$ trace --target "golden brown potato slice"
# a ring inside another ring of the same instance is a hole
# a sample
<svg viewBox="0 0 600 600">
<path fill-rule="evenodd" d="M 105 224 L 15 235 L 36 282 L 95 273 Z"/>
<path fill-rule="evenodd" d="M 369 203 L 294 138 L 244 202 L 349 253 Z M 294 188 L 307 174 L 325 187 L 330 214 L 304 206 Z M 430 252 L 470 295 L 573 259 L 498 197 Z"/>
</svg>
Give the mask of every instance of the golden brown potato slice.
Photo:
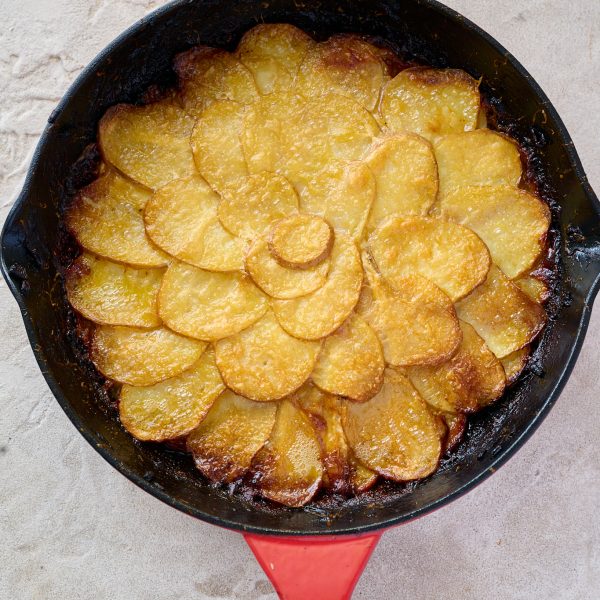
<svg viewBox="0 0 600 600">
<path fill-rule="evenodd" d="M 384 361 L 381 345 L 373 329 L 359 315 L 351 315 L 341 327 L 330 336 L 325 339 L 312 375 L 314 383 L 325 391 L 352 399 L 361 402 L 368 400 L 378 392 L 383 381 Z"/>
<path fill-rule="evenodd" d="M 319 389 L 310 383 L 305 383 L 290 399 L 305 412 L 310 416 L 320 441 L 322 449 L 322 460 L 324 468 L 323 481 L 324 487 L 336 493 L 347 493 L 349 489 L 351 472 L 350 455 L 341 420 L 342 407 L 340 399 Z"/>
<path fill-rule="evenodd" d="M 473 130 L 476 126 L 480 107 L 480 98 L 477 81 L 461 70 L 451 69 L 438 69 L 426 67 L 414 67 L 403 70 L 384 87 L 380 108 L 381 113 L 388 128 L 393 131 L 404 131 L 413 132 L 431 140 L 437 136 Z"/>
<path fill-rule="evenodd" d="M 118 326 L 110 326 L 100 325 L 95 330 L 90 351 L 91 359 L 101 373 L 114 380 L 136 386 L 148 386 L 179 374 L 194 364 L 205 350 L 206 343 L 181 336 L 165 328 L 160 328 L 149 330 Z"/>
<path fill-rule="evenodd" d="M 216 214 L 207 224 L 202 236 L 201 247 L 197 248 L 196 253 L 198 265 L 202 265 L 206 270 L 227 272 L 243 269 L 244 259 L 248 246 L 247 242 L 233 235 L 225 229 Z"/>
<path fill-rule="evenodd" d="M 99 125 L 99 142 L 104 158 L 123 173 L 149 188 L 156 189 L 175 179 L 187 177 L 196 172 L 189 140 L 194 124 L 193 119 L 170 99 L 142 106 L 121 104 L 111 107 L 103 116 Z"/>
<path fill-rule="evenodd" d="M 299 214 L 282 219 L 274 224 L 270 231 L 269 240 L 270 252 L 279 263 L 289 268 L 306 269 L 319 264 L 329 256 L 333 243 L 333 231 L 330 225 L 323 219 L 314 215 Z"/>
<path fill-rule="evenodd" d="M 375 330 L 382 345 L 386 362 L 395 366 L 404 366 L 424 364 L 436 365 L 445 361 L 455 352 L 462 338 L 461 332 L 452 301 L 437 286 L 421 276 L 413 275 L 397 281 L 397 287 L 393 287 L 375 272 L 364 259 L 369 285 L 364 288 L 359 307 L 359 312 Z"/>
<path fill-rule="evenodd" d="M 323 169 L 306 177 L 302 181 L 298 180 L 295 184 L 300 200 L 300 210 L 304 213 L 317 215 L 325 218 L 333 225 L 335 230 L 349 235 L 357 241 L 361 235 L 363 226 L 375 197 L 375 181 L 367 166 L 361 161 L 334 161 Z"/>
<path fill-rule="evenodd" d="M 531 350 L 530 346 L 526 346 L 500 359 L 506 375 L 507 385 L 512 385 L 519 377 L 527 365 Z"/>
<path fill-rule="evenodd" d="M 327 279 L 327 275 L 330 265 L 330 261 L 326 260 L 315 266 L 307 269 L 292 269 L 281 265 L 271 254 L 268 242 L 262 238 L 258 238 L 251 247 L 246 257 L 246 270 L 258 286 L 266 293 L 273 298 L 284 299 L 295 298 L 306 295 L 322 287 Z"/>
<path fill-rule="evenodd" d="M 465 433 L 468 420 L 465 414 L 459 413 L 442 413 L 441 415 L 446 425 L 447 431 L 443 449 L 444 454 L 452 451 L 461 441 Z"/>
<path fill-rule="evenodd" d="M 277 407 L 276 403 L 257 403 L 237 395 L 227 389 L 219 396 L 202 422 L 187 438 L 187 448 L 192 453 L 197 468 L 209 479 L 220 482 L 231 482 L 243 476 L 249 469 L 253 458 L 269 438 L 274 425 Z"/>
<path fill-rule="evenodd" d="M 472 412 L 491 403 L 501 396 L 505 388 L 506 378 L 501 363 L 487 347 L 484 341 L 468 323 L 462 322 L 460 324 L 463 335 L 462 341 L 456 353 L 446 362 L 435 367 L 425 366 L 410 367 L 406 371 L 411 382 L 430 406 L 441 412 Z"/>
<path fill-rule="evenodd" d="M 115 170 L 109 169 L 102 176 L 86 187 L 79 191 L 66 216 L 67 225 L 79 243 L 88 250 L 109 259 L 142 267 L 158 267 L 167 265 L 169 258 L 148 239 L 145 232 L 142 211 L 151 194 L 149 190 L 118 174 Z"/>
<path fill-rule="evenodd" d="M 364 403 L 347 403 L 343 425 L 348 442 L 358 459 L 372 470 L 397 481 L 405 481 L 423 478 L 432 473 L 437 468 L 441 452 L 441 442 L 435 417 L 406 377 L 398 373 L 390 374 L 386 370 L 386 376 L 382 389 L 374 398 Z"/>
<path fill-rule="evenodd" d="M 470 362 L 470 373 L 469 382 L 471 395 L 475 398 L 477 404 L 480 408 L 486 406 L 501 397 L 506 385 L 506 377 L 503 371 L 502 365 L 473 327 L 462 320 L 460 324 L 463 335 L 463 340 L 456 356 Z"/>
<path fill-rule="evenodd" d="M 288 24 L 265 24 L 257 25 L 244 34 L 237 48 L 237 54 L 244 65 L 251 71 L 257 86 L 261 94 L 269 94 L 288 90 L 292 87 L 300 65 L 309 49 L 315 45 L 315 41 L 298 28 Z"/>
<path fill-rule="evenodd" d="M 264 315 L 268 307 L 268 300 L 253 283 L 250 278 L 241 273 L 222 273 L 206 271 L 186 264 L 177 262 L 170 265 L 164 276 L 159 295 L 159 312 L 161 317 L 170 328 L 184 335 L 208 341 L 214 341 L 234 334 L 250 326 Z"/>
<path fill-rule="evenodd" d="M 363 275 L 359 253 L 354 243 L 348 237 L 337 235 L 333 246 L 330 268 L 325 285 L 309 295 L 288 300 L 273 300 L 272 304 L 276 317 L 283 328 L 293 336 L 304 339 L 318 339 L 326 336 L 335 331 L 350 314 L 358 300 L 362 283 Z"/>
<path fill-rule="evenodd" d="M 233 234 L 245 239 L 251 240 L 266 234 L 274 222 L 298 212 L 298 197 L 293 187 L 284 177 L 267 172 L 257 173 L 240 181 L 236 188 L 224 192 L 218 208 L 219 217 L 224 227 Z"/>
<path fill-rule="evenodd" d="M 218 341 L 215 345 L 217 363 L 222 376 L 228 387 L 240 394 L 257 401 L 266 401 L 277 400 L 297 390 L 309 377 L 314 367 L 321 345 L 318 341 L 301 340 L 288 335 L 279 324 L 272 312 L 268 311 L 261 319 L 239 333 Z"/>
<path fill-rule="evenodd" d="M 279 93 L 275 93 L 262 97 L 259 101 L 248 107 L 244 119 L 240 137 L 244 155 L 250 173 L 258 173 L 266 171 L 283 173 L 285 162 L 283 143 L 283 133 L 289 122 L 298 117 L 306 100 L 293 91 Z"/>
<path fill-rule="evenodd" d="M 402 216 L 425 216 L 435 201 L 438 188 L 438 180 L 437 167 L 432 147 L 428 141 L 416 134 L 398 134 L 385 138 L 371 150 L 365 160 L 375 177 L 377 193 L 369 218 L 368 228 L 371 232 L 387 217 L 395 215 Z"/>
<path fill-rule="evenodd" d="M 331 394 L 324 392 L 310 383 L 306 383 L 290 398 L 304 411 L 310 415 L 319 437 L 322 449 L 322 459 L 324 468 L 323 483 L 324 487 L 336 493 L 345 494 L 350 492 L 359 493 L 372 487 L 378 478 L 378 474 L 368 468 L 358 461 L 349 448 L 343 428 L 343 416 L 345 408 L 345 401 Z"/>
<path fill-rule="evenodd" d="M 371 39 L 371 47 L 373 52 L 383 61 L 385 70 L 386 77 L 390 79 L 394 77 L 402 70 L 408 67 L 409 63 L 399 57 L 394 50 L 382 44 L 380 40 Z"/>
<path fill-rule="evenodd" d="M 229 100 L 216 101 L 202 113 L 195 126 L 191 136 L 191 146 L 196 166 L 201 175 L 207 180 L 213 189 L 220 193 L 227 189 L 234 187 L 244 178 L 248 175 L 248 171 L 242 148 L 240 137 L 246 106 Z"/>
<path fill-rule="evenodd" d="M 269 440 L 255 457 L 252 464 L 259 491 L 264 497 L 288 506 L 295 507 L 303 506 L 311 500 L 319 488 L 323 475 L 320 446 L 316 432 L 308 417 L 290 401 L 284 400 L 279 404 L 275 423 Z"/>
<path fill-rule="evenodd" d="M 258 92 L 251 73 L 233 54 L 220 49 L 201 46 L 197 46 L 176 56 L 174 62 L 174 69 L 178 76 L 179 84 L 185 110 L 196 118 L 200 117 L 204 110 L 216 101 L 229 100 L 244 104 L 250 104 L 258 98 Z"/>
<path fill-rule="evenodd" d="M 121 422 L 130 433 L 140 440 L 162 441 L 186 435 L 198 426 L 218 396 L 225 388 L 215 363 L 213 350 L 208 348 L 191 368 L 176 376 L 147 387 L 123 385 L 120 396 L 119 410 Z"/>
<path fill-rule="evenodd" d="M 301 64 L 295 84 L 300 93 L 309 98 L 325 95 L 331 92 L 350 97 L 369 111 L 373 111 L 377 106 L 382 86 L 388 79 L 386 66 L 372 45 L 357 36 L 344 34 L 333 36 L 327 40 L 311 47 Z"/>
<path fill-rule="evenodd" d="M 521 277 L 513 281 L 516 285 L 533 300 L 538 304 L 542 304 L 547 301 L 550 295 L 550 289 L 548 284 L 542 279 L 533 274 L 529 274 Z"/>
<path fill-rule="evenodd" d="M 410 275 L 417 274 L 427 278 L 438 286 L 454 301 L 465 296 L 485 279 L 490 267 L 490 256 L 484 242 L 468 228 L 438 219 L 417 217 L 409 218 L 391 217 L 382 223 L 372 234 L 369 239 L 369 245 L 374 259 L 382 274 L 394 285 L 399 280 Z"/>
<path fill-rule="evenodd" d="M 335 231 L 349 236 L 355 240 L 360 240 L 372 206 L 376 197 L 376 181 L 370 169 L 365 163 L 356 161 L 348 164 L 339 174 L 339 179 L 325 196 L 325 218 L 333 227 Z M 301 194 L 301 207 L 303 203 L 303 198 Z M 318 194 L 312 198 L 319 198 Z"/>
<path fill-rule="evenodd" d="M 437 139 L 434 143 L 435 156 L 438 164 L 439 176 L 440 196 L 443 197 L 453 190 L 458 188 L 471 186 L 506 185 L 517 186 L 521 178 L 522 167 L 518 145 L 511 139 L 500 133 L 486 129 L 481 129 L 473 131 L 451 134 Z"/>
<path fill-rule="evenodd" d="M 493 265 L 485 282 L 456 304 L 457 313 L 460 319 L 472 325 L 493 353 L 501 359 L 518 350 L 532 341 L 542 329 L 546 320 L 545 310 L 532 300 L 507 278 L 497 266 Z"/>
<path fill-rule="evenodd" d="M 470 362 L 463 357 L 462 355 L 436 366 L 423 365 L 406 368 L 406 374 L 415 388 L 421 396 L 436 412 L 474 412 L 478 407 L 476 400 L 469 387 L 469 377 L 471 370 Z"/>
<path fill-rule="evenodd" d="M 371 115 L 361 106 L 352 99 L 332 93 L 320 97 L 308 100 L 302 109 L 295 113 L 282 131 L 282 153 L 286 160 L 281 170 L 294 185 L 300 185 L 314 177 L 315 173 L 327 168 L 336 160 L 351 161 L 360 159 L 366 152 L 379 131 L 379 127 Z"/>
<path fill-rule="evenodd" d="M 349 461 L 350 465 L 350 482 L 351 488 L 355 494 L 358 494 L 366 491 L 373 487 L 379 478 L 379 474 L 365 466 L 350 453 Z"/>
<path fill-rule="evenodd" d="M 201 268 L 217 271 L 237 271 L 243 268 L 246 245 L 244 241 L 233 236 L 222 228 L 217 216 L 219 197 L 202 177 L 196 175 L 187 179 L 175 180 L 157 191 L 146 206 L 144 217 L 147 233 L 154 242 L 168 253 L 186 262 Z"/>
<path fill-rule="evenodd" d="M 548 206 L 535 196 L 523 190 L 509 186 L 484 186 L 458 189 L 441 199 L 440 210 L 444 216 L 471 229 L 480 236 L 489 249 L 493 260 L 509 278 L 517 277 L 529 269 L 536 261 L 543 250 L 550 221 L 550 212 Z"/>
<path fill-rule="evenodd" d="M 139 269 L 116 263 L 84 253 L 75 261 L 66 274 L 66 287 L 68 299 L 72 307 L 88 319 L 97 323 L 111 325 L 122 325 L 147 328 L 156 327 L 161 323 L 157 313 L 157 296 L 165 269 Z"/>
</svg>

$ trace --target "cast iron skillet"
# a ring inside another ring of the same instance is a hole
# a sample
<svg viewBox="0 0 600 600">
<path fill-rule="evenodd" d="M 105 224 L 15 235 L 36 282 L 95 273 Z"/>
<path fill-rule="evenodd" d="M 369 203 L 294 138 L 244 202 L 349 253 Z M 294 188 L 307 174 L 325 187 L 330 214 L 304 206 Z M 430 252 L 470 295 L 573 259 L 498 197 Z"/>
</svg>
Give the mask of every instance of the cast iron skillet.
<svg viewBox="0 0 600 600">
<path fill-rule="evenodd" d="M 305 535 L 358 534 L 395 525 L 436 509 L 474 487 L 508 459 L 534 431 L 558 397 L 572 369 L 582 343 L 600 274 L 600 225 L 598 201 L 589 186 L 571 140 L 550 102 L 522 66 L 500 45 L 460 15 L 431 0 L 206 0 L 174 2 L 143 19 L 106 48 L 79 77 L 52 114 L 39 144 L 23 190 L 7 220 L 2 235 L 2 271 L 22 311 L 29 338 L 42 371 L 59 404 L 90 444 L 111 464 L 140 487 L 181 511 L 211 523 L 246 532 L 274 535 Z M 536 352 L 532 368 L 498 404 L 474 419 L 458 454 L 445 461 L 438 474 L 416 485 L 400 487 L 385 483 L 368 497 L 334 505 L 318 504 L 302 510 L 271 506 L 205 483 L 188 460 L 157 445 L 138 443 L 122 429 L 115 417 L 107 418 L 104 396 L 78 352 L 69 331 L 73 321 L 65 301 L 60 275 L 60 208 L 72 186 L 83 182 L 85 175 L 74 181 L 72 166 L 95 139 L 97 122 L 106 109 L 116 102 L 136 101 L 151 83 L 172 84 L 171 60 L 174 54 L 198 43 L 231 48 L 248 28 L 261 21 L 290 22 L 321 38 L 344 31 L 380 36 L 401 52 L 431 65 L 459 67 L 478 77 L 483 75 L 486 91 L 500 115 L 498 125 L 518 138 L 531 152 L 530 165 L 539 181 L 541 194 L 553 205 L 555 252 L 559 273 L 550 311 L 553 317 Z"/>
</svg>

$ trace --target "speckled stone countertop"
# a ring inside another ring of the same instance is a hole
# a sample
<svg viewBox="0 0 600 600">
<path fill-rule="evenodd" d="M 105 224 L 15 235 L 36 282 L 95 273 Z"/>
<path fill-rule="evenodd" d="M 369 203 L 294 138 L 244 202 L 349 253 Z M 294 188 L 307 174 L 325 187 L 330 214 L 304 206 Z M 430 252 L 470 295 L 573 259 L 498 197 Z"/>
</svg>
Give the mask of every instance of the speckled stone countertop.
<svg viewBox="0 0 600 600">
<path fill-rule="evenodd" d="M 275 599 L 275 593 L 239 534 L 222 530 L 185 516 L 140 490 L 104 462 L 79 435 L 54 400 L 37 367 L 14 301 L 3 281 L 0 290 L 0 600 L 92 599 L 105 600 Z M 557 405 L 530 441 L 505 467 L 468 495 L 428 517 L 385 533 L 355 591 L 355 599 L 468 600 L 596 600 L 600 592 L 600 307 L 596 307 L 579 361 Z M 0 223 L 5 218 L 21 186 L 34 147 L 51 110 L 84 65 L 128 25 L 163 3 L 152 0 L 0 0 L 2 27 L 0 38 Z M 600 2 L 596 0 L 446 0 L 449 4 L 492 34 L 520 60 L 546 91 L 569 129 L 593 187 L 600 191 L 598 137 L 600 130 Z"/>
</svg>

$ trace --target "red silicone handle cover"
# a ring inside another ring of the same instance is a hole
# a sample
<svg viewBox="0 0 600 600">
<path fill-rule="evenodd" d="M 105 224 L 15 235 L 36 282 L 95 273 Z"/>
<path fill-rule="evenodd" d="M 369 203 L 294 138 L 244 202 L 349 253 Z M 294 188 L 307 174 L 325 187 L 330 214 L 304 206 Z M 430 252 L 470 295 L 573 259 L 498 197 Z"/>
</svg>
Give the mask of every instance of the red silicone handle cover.
<svg viewBox="0 0 600 600">
<path fill-rule="evenodd" d="M 263 569 L 273 584 L 281 600 L 350 600 L 354 588 L 374 549 L 381 536 L 379 532 L 360 536 L 302 537 L 279 537 L 244 534 L 246 541 Z"/>
</svg>

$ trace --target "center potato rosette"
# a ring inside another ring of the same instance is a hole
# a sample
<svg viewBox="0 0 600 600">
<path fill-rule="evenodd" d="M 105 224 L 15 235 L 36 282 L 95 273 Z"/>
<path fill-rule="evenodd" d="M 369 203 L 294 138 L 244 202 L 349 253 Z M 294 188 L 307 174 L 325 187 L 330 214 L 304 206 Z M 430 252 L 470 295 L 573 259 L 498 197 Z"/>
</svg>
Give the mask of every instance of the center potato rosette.
<svg viewBox="0 0 600 600">
<path fill-rule="evenodd" d="M 404 65 L 391 51 L 349 34 L 318 43 L 291 25 L 260 25 L 247 32 L 234 53 L 197 46 L 174 59 L 178 88 L 151 104 L 112 106 L 99 123 L 99 143 L 103 158 L 98 179 L 78 193 L 67 214 L 67 226 L 84 250 L 66 274 L 66 289 L 72 308 L 96 325 L 89 353 L 100 373 L 121 384 L 119 411 L 123 427 L 143 441 L 185 440 L 200 472 L 212 481 L 230 483 L 242 479 L 265 498 L 293 507 L 309 503 L 320 489 L 347 496 L 369 489 L 380 476 L 400 482 L 431 476 L 443 454 L 459 442 L 469 414 L 497 400 L 525 366 L 531 343 L 544 326 L 546 287 L 535 271 L 544 257 L 549 209 L 523 182 L 519 148 L 509 137 L 487 128 L 477 82 L 463 71 Z"/>
</svg>

